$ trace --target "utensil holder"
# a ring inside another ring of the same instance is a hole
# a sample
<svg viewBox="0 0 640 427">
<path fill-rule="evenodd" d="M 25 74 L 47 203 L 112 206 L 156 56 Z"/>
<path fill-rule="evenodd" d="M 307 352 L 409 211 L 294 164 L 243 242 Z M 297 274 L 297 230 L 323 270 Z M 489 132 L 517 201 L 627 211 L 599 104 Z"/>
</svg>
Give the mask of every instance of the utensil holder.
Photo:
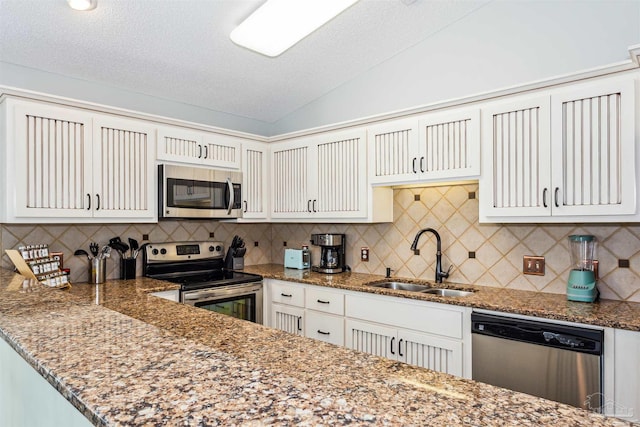
<svg viewBox="0 0 640 427">
<path fill-rule="evenodd" d="M 106 258 L 94 258 L 90 260 L 89 273 L 89 283 L 96 284 L 104 283 L 106 280 Z"/>
<path fill-rule="evenodd" d="M 131 279 L 135 279 L 136 275 L 136 258 L 124 258 L 120 260 L 120 278 L 124 280 Z"/>
</svg>

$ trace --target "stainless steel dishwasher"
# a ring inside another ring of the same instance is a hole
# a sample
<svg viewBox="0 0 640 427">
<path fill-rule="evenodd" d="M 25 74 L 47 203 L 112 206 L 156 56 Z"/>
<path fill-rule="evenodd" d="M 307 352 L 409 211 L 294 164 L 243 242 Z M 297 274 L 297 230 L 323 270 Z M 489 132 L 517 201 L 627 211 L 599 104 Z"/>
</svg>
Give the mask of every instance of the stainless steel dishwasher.
<svg viewBox="0 0 640 427">
<path fill-rule="evenodd" d="M 568 404 L 601 413 L 602 400 L 603 331 L 554 324 L 486 314 L 472 313 L 472 379 L 505 388 Z"/>
</svg>

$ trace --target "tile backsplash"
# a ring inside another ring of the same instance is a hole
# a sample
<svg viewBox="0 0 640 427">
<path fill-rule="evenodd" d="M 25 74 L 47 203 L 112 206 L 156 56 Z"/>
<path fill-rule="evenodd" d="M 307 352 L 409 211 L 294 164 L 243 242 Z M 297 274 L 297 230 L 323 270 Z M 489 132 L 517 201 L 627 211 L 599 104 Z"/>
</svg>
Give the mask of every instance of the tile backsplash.
<svg viewBox="0 0 640 427">
<path fill-rule="evenodd" d="M 431 234 L 423 234 L 419 243 L 420 255 L 413 255 L 410 246 L 417 232 L 424 227 L 437 229 L 442 238 L 443 268 L 453 265 L 449 281 L 461 283 L 559 293 L 564 293 L 570 267 L 567 236 L 573 234 L 594 234 L 598 239 L 597 254 L 600 278 L 598 285 L 603 298 L 640 302 L 640 224 L 553 224 L 547 225 L 525 224 L 478 224 L 478 184 L 435 187 L 394 189 L 394 222 L 382 224 L 306 224 L 288 223 L 266 224 L 240 224 L 206 221 L 162 221 L 157 224 L 51 225 L 2 225 L 0 243 L 1 249 L 15 248 L 21 244 L 48 243 L 53 251 L 64 252 L 64 264 L 72 270 L 71 281 L 87 281 L 86 259 L 73 256 L 74 249 L 81 248 L 88 249 L 89 242 L 96 241 L 104 245 L 113 236 L 141 240 L 143 234 L 149 234 L 150 241 L 206 240 L 214 232 L 214 239 L 229 243 L 235 233 L 244 238 L 248 247 L 245 264 L 282 263 L 285 247 L 299 247 L 308 243 L 311 233 L 345 233 L 347 237 L 347 263 L 354 272 L 385 274 L 385 268 L 389 266 L 398 277 L 434 279 L 435 239 Z M 545 256 L 546 271 L 544 276 L 522 275 L 522 259 L 524 255 Z M 116 253 L 108 263 L 110 278 L 118 278 Z M 360 247 L 370 248 L 370 262 L 360 262 Z M 618 268 L 618 259 L 630 260 L 630 268 Z M 319 259 L 319 249 L 312 246 L 312 262 Z M 4 254 L 1 266 L 11 269 L 11 263 Z M 140 275 L 141 263 L 139 259 L 138 270 Z"/>
</svg>

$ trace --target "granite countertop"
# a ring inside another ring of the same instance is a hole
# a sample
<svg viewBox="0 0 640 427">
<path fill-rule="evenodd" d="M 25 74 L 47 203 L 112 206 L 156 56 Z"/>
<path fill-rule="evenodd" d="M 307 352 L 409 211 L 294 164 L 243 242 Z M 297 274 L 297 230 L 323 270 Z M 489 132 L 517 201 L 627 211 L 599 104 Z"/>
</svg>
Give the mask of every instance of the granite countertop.
<svg viewBox="0 0 640 427">
<path fill-rule="evenodd" d="M 447 282 L 440 284 L 422 280 L 398 278 L 385 279 L 384 276 L 350 272 L 331 275 L 302 270 L 288 269 L 278 263 L 244 267 L 243 271 L 261 275 L 266 278 L 283 280 L 348 290 L 372 293 L 476 308 L 538 317 L 635 331 L 640 331 L 640 303 L 609 300 L 600 300 L 596 303 L 568 302 L 565 295 L 520 290 L 458 284 Z M 428 294 L 371 287 L 366 284 L 385 280 L 393 280 L 428 284 L 435 287 L 459 289 L 473 291 L 473 295 L 462 297 L 444 297 Z"/>
<path fill-rule="evenodd" d="M 176 286 L 146 278 L 124 281 L 110 281 L 101 285 L 78 284 L 66 291 L 46 288 L 23 281 L 23 277 L 0 269 L 0 336 L 95 425 L 317 425 L 321 424 L 392 425 L 630 425 L 618 419 L 605 417 L 562 404 L 353 351 L 152 296 L 148 292 L 172 289 Z"/>
</svg>

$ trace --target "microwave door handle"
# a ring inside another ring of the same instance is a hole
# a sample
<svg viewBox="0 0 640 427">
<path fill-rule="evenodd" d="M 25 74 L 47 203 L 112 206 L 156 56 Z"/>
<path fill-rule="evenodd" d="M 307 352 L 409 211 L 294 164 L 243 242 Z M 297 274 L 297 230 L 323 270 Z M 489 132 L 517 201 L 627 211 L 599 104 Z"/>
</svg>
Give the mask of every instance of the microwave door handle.
<svg viewBox="0 0 640 427">
<path fill-rule="evenodd" d="M 235 200 L 233 185 L 231 179 L 232 178 L 227 178 L 227 183 L 229 191 L 229 203 L 228 208 L 227 215 L 231 215 L 231 212 L 235 202 L 234 198 Z"/>
</svg>

